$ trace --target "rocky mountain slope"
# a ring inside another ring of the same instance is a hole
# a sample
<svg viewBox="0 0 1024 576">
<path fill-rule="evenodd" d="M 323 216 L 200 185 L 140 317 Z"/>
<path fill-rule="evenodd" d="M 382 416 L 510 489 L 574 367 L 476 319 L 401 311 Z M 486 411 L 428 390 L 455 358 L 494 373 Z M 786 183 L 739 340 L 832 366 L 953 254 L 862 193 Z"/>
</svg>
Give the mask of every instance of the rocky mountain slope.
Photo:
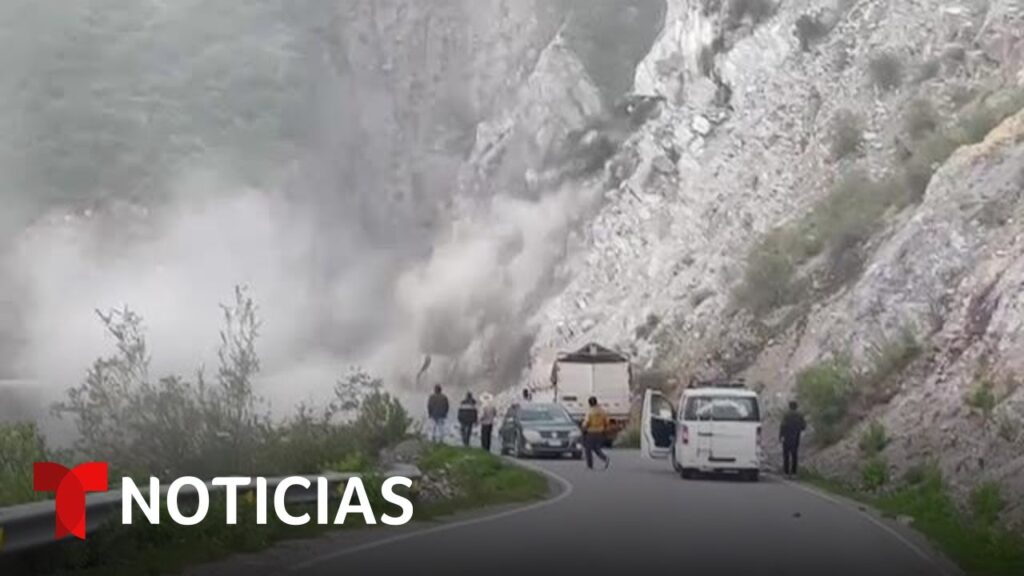
<svg viewBox="0 0 1024 576">
<path fill-rule="evenodd" d="M 727 2 L 670 0 L 665 25 L 649 56 L 638 66 L 634 90 L 664 99 L 658 115 L 632 135 L 609 164 L 602 207 L 581 233 L 580 248 L 565 262 L 566 289 L 538 312 L 536 356 L 593 339 L 632 350 L 647 367 L 646 381 L 666 388 L 706 376 L 741 376 L 762 389 L 774 415 L 796 392 L 797 377 L 808 368 L 825 368 L 848 388 L 836 443 L 814 454 L 814 466 L 855 478 L 864 460 L 857 443 L 871 421 L 883 424 L 889 441 L 884 454 L 893 475 L 932 458 L 962 492 L 984 480 L 1001 482 L 1017 518 L 1024 514 L 1024 460 L 1021 456 L 1024 398 L 1018 384 L 1024 377 L 1022 211 L 1024 207 L 1024 40 L 1024 6 L 1012 1 L 859 1 Z"/>
</svg>

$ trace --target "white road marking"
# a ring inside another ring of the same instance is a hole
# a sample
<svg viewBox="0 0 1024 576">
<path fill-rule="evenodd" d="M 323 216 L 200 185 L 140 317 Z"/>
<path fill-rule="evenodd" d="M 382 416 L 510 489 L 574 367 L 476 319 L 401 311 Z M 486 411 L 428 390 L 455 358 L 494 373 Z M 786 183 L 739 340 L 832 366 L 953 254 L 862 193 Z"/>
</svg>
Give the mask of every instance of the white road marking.
<svg viewBox="0 0 1024 576">
<path fill-rule="evenodd" d="M 573 492 L 573 486 L 569 481 L 555 473 L 534 465 L 517 460 L 515 464 L 547 476 L 562 486 L 562 490 L 557 496 L 520 507 L 487 516 L 479 517 L 457 522 L 443 524 L 417 531 L 398 535 L 336 551 L 315 557 L 292 567 L 290 572 L 298 572 L 318 564 L 353 554 L 389 545 L 414 538 L 438 533 L 493 521 L 528 512 L 553 505 L 570 496 Z"/>
<path fill-rule="evenodd" d="M 944 576 L 953 576 L 933 555 L 910 540 L 893 528 L 870 514 L 857 510 L 860 515 L 876 526 L 889 534 L 920 557 L 940 570 Z M 786 484 L 847 509 L 853 508 L 850 504 L 817 489 L 780 477 L 776 477 Z"/>
</svg>

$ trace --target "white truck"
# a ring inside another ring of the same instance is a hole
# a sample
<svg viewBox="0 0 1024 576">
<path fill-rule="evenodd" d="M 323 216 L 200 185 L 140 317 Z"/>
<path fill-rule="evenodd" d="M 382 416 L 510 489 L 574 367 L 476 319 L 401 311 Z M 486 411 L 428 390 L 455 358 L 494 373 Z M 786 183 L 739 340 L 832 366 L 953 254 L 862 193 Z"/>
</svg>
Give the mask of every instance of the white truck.
<svg viewBox="0 0 1024 576">
<path fill-rule="evenodd" d="M 632 373 L 630 359 L 624 355 L 592 342 L 577 351 L 558 355 L 551 369 L 552 400 L 565 408 L 574 420 L 582 422 L 588 409 L 587 400 L 593 395 L 608 413 L 610 428 L 607 442 L 612 442 L 617 434 L 628 424 L 631 404 L 630 385 Z"/>
</svg>

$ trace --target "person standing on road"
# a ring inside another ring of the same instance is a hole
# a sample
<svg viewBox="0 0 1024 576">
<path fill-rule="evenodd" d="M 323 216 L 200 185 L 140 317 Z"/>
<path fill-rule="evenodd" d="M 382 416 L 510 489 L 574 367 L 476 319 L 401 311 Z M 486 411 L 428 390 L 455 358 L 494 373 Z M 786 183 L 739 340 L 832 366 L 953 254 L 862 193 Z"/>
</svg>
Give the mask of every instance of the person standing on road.
<svg viewBox="0 0 1024 576">
<path fill-rule="evenodd" d="M 458 419 L 461 429 L 462 442 L 464 447 L 469 447 L 473 428 L 478 420 L 477 402 L 471 392 L 467 392 L 465 397 L 461 403 L 458 412 Z"/>
<path fill-rule="evenodd" d="M 593 455 L 595 454 L 603 461 L 604 469 L 608 468 L 610 462 L 608 457 L 603 451 L 602 447 L 605 443 L 608 424 L 608 417 L 606 412 L 599 404 L 596 397 L 591 396 L 588 400 L 589 410 L 582 425 L 583 439 L 587 469 L 593 469 Z"/>
<path fill-rule="evenodd" d="M 486 395 L 482 397 L 483 404 L 480 413 L 479 424 L 480 422 L 481 448 L 488 452 L 491 450 L 491 443 L 493 427 L 497 415 L 497 411 L 492 399 Z"/>
<path fill-rule="evenodd" d="M 801 436 L 806 427 L 805 417 L 799 412 L 797 402 L 792 400 L 789 404 L 789 409 L 783 418 L 780 427 L 779 437 L 783 447 L 784 472 L 785 476 L 795 476 L 798 471 L 798 455 Z"/>
<path fill-rule="evenodd" d="M 428 417 L 431 424 L 430 434 L 431 440 L 435 443 L 443 443 L 445 435 L 445 425 L 449 410 L 449 402 L 447 396 L 443 394 L 440 385 L 435 385 L 433 394 L 429 397 L 427 405 Z"/>
</svg>

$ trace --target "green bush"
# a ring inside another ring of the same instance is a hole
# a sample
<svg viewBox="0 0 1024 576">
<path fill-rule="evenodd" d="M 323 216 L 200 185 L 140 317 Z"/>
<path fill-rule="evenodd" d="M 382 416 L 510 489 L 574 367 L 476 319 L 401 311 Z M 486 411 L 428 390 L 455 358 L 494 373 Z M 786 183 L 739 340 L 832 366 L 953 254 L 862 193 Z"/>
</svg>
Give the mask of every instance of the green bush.
<svg viewBox="0 0 1024 576">
<path fill-rule="evenodd" d="M 970 496 L 970 506 L 975 521 L 985 526 L 993 526 L 999 521 L 999 516 L 1006 506 L 1006 502 L 1003 498 L 1000 485 L 995 482 L 986 482 L 975 487 Z"/>
<path fill-rule="evenodd" d="M 831 29 L 829 25 L 822 21 L 820 17 L 807 14 L 803 14 L 796 20 L 794 34 L 797 38 L 800 44 L 801 50 L 808 51 L 813 44 L 824 38 L 830 33 Z"/>
<path fill-rule="evenodd" d="M 871 352 L 872 368 L 860 377 L 859 387 L 864 398 L 871 406 L 888 402 L 892 395 L 896 391 L 898 382 L 894 382 L 896 376 L 903 372 L 915 359 L 919 357 L 923 350 L 914 333 L 908 329 L 904 329 L 898 338 L 885 341 Z"/>
<path fill-rule="evenodd" d="M 80 434 L 74 448 L 82 458 L 108 461 L 114 470 L 130 475 L 192 475 L 208 477 L 220 474 L 269 475 L 292 473 L 314 473 L 356 454 L 375 459 L 381 448 L 405 438 L 411 421 L 401 404 L 383 390 L 380 381 L 355 368 L 335 386 L 335 399 L 316 411 L 301 403 L 295 413 L 280 423 L 273 422 L 262 400 L 253 393 L 252 380 L 260 368 L 255 346 L 259 325 L 255 303 L 243 290 L 236 290 L 234 304 L 223 307 L 225 326 L 221 333 L 220 362 L 215 379 L 209 382 L 200 371 L 194 383 L 175 375 L 152 382 L 149 375 L 149 358 L 141 317 L 127 309 L 99 315 L 106 329 L 116 340 L 117 354 L 95 361 L 83 384 L 68 391 L 66 399 L 54 407 L 56 415 L 70 418 Z"/>
<path fill-rule="evenodd" d="M 922 97 L 911 102 L 904 116 L 904 125 L 906 133 L 912 138 L 917 140 L 935 131 L 939 124 L 938 116 L 930 100 Z"/>
<path fill-rule="evenodd" d="M 861 470 L 861 479 L 863 489 L 871 492 L 875 492 L 887 484 L 889 479 L 888 462 L 882 457 L 877 455 L 868 459 L 863 466 Z"/>
<path fill-rule="evenodd" d="M 846 424 L 849 409 L 854 396 L 853 380 L 849 364 L 845 359 L 833 359 L 816 364 L 800 372 L 797 376 L 796 390 L 798 399 L 806 409 L 817 440 L 824 445 L 829 445 L 839 440 Z"/>
<path fill-rule="evenodd" d="M 44 441 L 34 424 L 26 423 L 0 423 L 0 507 L 46 498 L 45 494 L 33 492 L 33 463 L 47 460 L 47 453 Z"/>
<path fill-rule="evenodd" d="M 966 402 L 968 406 L 981 412 L 984 418 L 988 420 L 991 416 L 997 404 L 997 399 L 994 391 L 994 387 L 991 381 L 985 380 L 976 385 L 966 398 Z"/>
<path fill-rule="evenodd" d="M 862 453 L 868 457 L 874 457 L 881 453 L 888 445 L 889 439 L 884 425 L 874 420 L 863 433 L 859 443 L 859 447 Z"/>
<path fill-rule="evenodd" d="M 904 67 L 900 58 L 894 54 L 890 53 L 884 53 L 873 56 L 870 60 L 868 68 L 869 76 L 873 85 L 877 88 L 884 91 L 892 90 L 899 87 L 903 81 Z"/>
<path fill-rule="evenodd" d="M 737 304 L 757 316 L 761 316 L 773 310 L 793 302 L 797 295 L 794 289 L 794 278 L 796 267 L 791 257 L 769 242 L 756 248 L 748 258 L 744 279 L 734 294 Z"/>
<path fill-rule="evenodd" d="M 839 160 L 860 153 L 864 143 L 863 135 L 864 133 L 863 122 L 859 116 L 848 110 L 839 110 L 833 119 L 831 133 L 831 152 L 834 159 Z"/>
</svg>

